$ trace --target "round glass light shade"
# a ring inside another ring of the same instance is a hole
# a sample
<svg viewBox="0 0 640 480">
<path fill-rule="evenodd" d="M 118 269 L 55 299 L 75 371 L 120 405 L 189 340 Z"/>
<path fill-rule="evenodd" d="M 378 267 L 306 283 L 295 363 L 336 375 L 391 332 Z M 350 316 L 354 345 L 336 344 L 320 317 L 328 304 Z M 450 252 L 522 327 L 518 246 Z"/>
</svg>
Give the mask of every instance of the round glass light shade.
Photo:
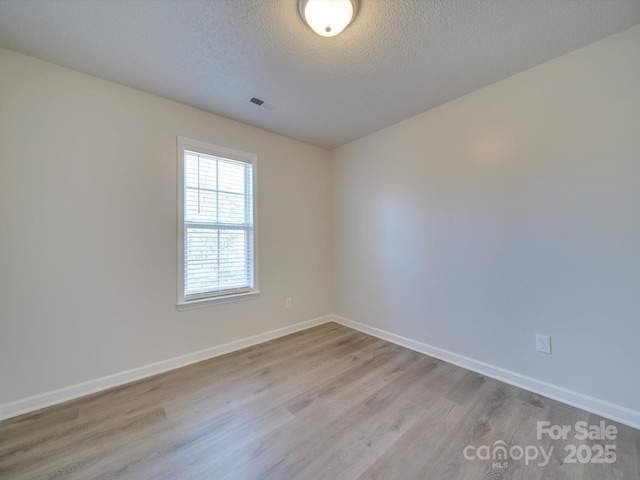
<svg viewBox="0 0 640 480">
<path fill-rule="evenodd" d="M 311 28 L 321 36 L 330 37 L 338 34 L 346 28 L 354 17 L 354 5 L 351 0 L 301 0 L 301 12 L 304 19 Z"/>
</svg>

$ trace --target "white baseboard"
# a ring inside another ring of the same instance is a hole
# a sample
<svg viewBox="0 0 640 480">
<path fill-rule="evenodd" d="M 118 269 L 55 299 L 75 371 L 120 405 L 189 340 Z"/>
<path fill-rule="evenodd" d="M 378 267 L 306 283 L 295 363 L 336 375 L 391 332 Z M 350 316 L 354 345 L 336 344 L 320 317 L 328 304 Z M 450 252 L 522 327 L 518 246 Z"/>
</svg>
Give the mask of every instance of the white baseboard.
<svg viewBox="0 0 640 480">
<path fill-rule="evenodd" d="M 482 362 L 445 350 L 348 319 L 333 315 L 332 320 L 339 324 L 447 362 L 509 384 L 584 410 L 640 430 L 640 411 L 635 410 L 577 392 L 502 368 Z"/>
<path fill-rule="evenodd" d="M 21 399 L 0 405 L 0 420 L 9 418 L 37 410 L 111 388 L 159 374 L 208 359 L 229 353 L 326 323 L 332 321 L 332 316 L 329 315 L 231 342 L 155 363 L 51 391 Z"/>
<path fill-rule="evenodd" d="M 335 315 L 328 315 L 314 319 L 177 357 L 37 395 L 0 405 L 0 420 L 6 419 L 128 383 L 232 352 L 323 324 L 331 321 L 393 343 L 501 381 L 567 404 L 640 430 L 640 411 L 635 410 L 577 392 L 467 357 L 351 320 Z"/>
</svg>

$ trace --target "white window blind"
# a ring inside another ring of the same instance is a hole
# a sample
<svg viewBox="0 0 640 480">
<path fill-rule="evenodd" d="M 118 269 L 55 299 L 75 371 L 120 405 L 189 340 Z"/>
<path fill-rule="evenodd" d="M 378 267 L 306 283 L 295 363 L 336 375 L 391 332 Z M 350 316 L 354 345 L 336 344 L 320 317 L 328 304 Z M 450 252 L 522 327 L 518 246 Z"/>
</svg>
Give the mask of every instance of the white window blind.
<svg viewBox="0 0 640 480">
<path fill-rule="evenodd" d="M 183 184 L 183 285 L 182 300 L 186 302 L 202 299 L 253 292 L 254 286 L 254 228 L 253 163 L 219 154 L 213 151 L 184 144 L 182 148 Z"/>
</svg>

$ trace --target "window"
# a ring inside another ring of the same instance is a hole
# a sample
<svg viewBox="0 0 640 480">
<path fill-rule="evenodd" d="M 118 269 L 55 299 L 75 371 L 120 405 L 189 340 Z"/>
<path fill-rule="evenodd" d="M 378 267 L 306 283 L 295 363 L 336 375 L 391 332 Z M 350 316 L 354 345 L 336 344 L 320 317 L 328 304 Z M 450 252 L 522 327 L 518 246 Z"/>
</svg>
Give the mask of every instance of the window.
<svg viewBox="0 0 640 480">
<path fill-rule="evenodd" d="M 178 228 L 179 232 L 178 245 L 178 309 L 182 309 L 244 299 L 257 296 L 255 243 L 256 239 L 255 216 L 255 176 L 257 159 L 255 155 L 231 150 L 197 141 L 178 137 Z"/>
</svg>

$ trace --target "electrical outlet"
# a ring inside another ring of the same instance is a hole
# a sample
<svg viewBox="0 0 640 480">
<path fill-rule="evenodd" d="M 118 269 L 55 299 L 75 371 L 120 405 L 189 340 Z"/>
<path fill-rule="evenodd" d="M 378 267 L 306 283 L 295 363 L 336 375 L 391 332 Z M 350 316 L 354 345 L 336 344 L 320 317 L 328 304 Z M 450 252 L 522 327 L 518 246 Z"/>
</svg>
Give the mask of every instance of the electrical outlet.
<svg viewBox="0 0 640 480">
<path fill-rule="evenodd" d="M 288 297 L 285 300 L 285 308 L 288 309 L 292 308 L 292 298 Z"/>
<path fill-rule="evenodd" d="M 547 335 L 536 334 L 536 351 L 547 354 L 551 354 L 551 337 Z"/>
</svg>

